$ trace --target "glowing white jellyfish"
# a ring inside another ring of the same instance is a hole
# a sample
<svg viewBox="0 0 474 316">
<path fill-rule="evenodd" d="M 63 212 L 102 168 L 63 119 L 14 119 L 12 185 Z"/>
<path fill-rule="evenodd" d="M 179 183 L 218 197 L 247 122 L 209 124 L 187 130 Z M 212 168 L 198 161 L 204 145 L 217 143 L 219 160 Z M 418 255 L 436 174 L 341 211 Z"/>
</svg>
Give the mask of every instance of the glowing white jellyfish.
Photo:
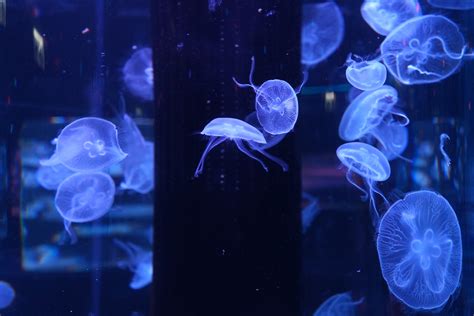
<svg viewBox="0 0 474 316">
<path fill-rule="evenodd" d="M 61 164 L 56 165 L 48 166 L 40 166 L 36 173 L 36 178 L 38 183 L 44 188 L 48 190 L 56 190 L 61 182 L 66 178 L 74 173 L 74 172 L 67 168 Z"/>
<path fill-rule="evenodd" d="M 153 67 L 152 58 L 152 48 L 142 48 L 134 53 L 125 64 L 122 71 L 123 73 L 123 79 L 128 90 L 134 95 L 148 101 L 153 100 L 154 96 L 153 88 L 154 86 Z"/>
<path fill-rule="evenodd" d="M 383 86 L 386 80 L 387 76 L 387 71 L 385 65 L 384 65 L 378 61 L 369 61 L 363 60 L 357 56 L 348 55 L 349 56 L 346 62 L 348 66 L 346 70 L 346 77 L 350 84 L 356 88 L 362 90 L 375 90 Z"/>
<path fill-rule="evenodd" d="M 129 285 L 131 289 L 137 290 L 142 288 L 148 285 L 152 282 L 153 276 L 153 255 L 152 251 L 148 251 L 141 248 L 130 242 L 124 242 L 115 239 L 114 241 L 116 245 L 126 252 L 128 259 L 121 261 L 119 261 L 118 266 L 122 268 L 127 268 L 134 273 L 131 281 Z"/>
</svg>

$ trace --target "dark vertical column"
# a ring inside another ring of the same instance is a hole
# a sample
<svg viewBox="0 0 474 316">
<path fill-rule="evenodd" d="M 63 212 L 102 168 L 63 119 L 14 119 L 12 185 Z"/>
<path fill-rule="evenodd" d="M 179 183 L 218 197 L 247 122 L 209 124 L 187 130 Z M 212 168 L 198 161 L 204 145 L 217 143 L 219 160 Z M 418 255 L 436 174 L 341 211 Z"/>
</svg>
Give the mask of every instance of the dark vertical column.
<svg viewBox="0 0 474 316">
<path fill-rule="evenodd" d="M 154 272 L 155 300 L 154 315 L 171 315 L 289 315 L 294 316 L 299 314 L 298 288 L 300 259 L 299 248 L 300 224 L 299 204 L 300 196 L 299 160 L 295 152 L 295 133 L 291 133 L 272 153 L 279 156 L 290 164 L 290 171 L 286 173 L 269 161 L 270 172 L 265 172 L 258 163 L 238 151 L 233 142 L 228 141 L 209 154 L 203 176 L 193 179 L 194 171 L 207 141 L 198 133 L 211 119 L 222 116 L 243 119 L 255 109 L 255 93 L 250 89 L 238 89 L 231 79 L 233 75 L 243 82 L 247 81 L 251 56 L 256 55 L 255 83 L 260 84 L 265 80 L 279 78 L 287 81 L 294 86 L 300 83 L 301 77 L 299 62 L 299 2 L 295 0 L 252 0 L 244 1 L 230 0 L 216 1 L 216 10 L 211 12 L 206 1 L 184 0 L 162 0 L 153 2 L 155 67 L 157 110 L 156 130 L 157 188 L 155 220 L 155 257 Z"/>
</svg>

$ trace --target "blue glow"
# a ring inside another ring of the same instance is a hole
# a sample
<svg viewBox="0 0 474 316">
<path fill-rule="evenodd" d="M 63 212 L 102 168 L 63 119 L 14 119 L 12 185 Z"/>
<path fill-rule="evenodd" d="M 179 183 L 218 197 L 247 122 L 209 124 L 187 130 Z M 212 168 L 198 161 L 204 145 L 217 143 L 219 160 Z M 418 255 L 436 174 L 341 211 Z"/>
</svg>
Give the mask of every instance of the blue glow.
<svg viewBox="0 0 474 316">
<path fill-rule="evenodd" d="M 50 166 L 61 164 L 74 171 L 98 171 L 122 160 L 127 156 L 119 146 L 116 126 L 112 123 L 103 119 L 92 117 L 86 117 L 74 121 L 63 129 L 57 139 L 56 144 L 56 151 L 50 159 L 41 161 L 41 165 Z"/>
<path fill-rule="evenodd" d="M 15 297 L 15 292 L 11 285 L 8 283 L 4 281 L 0 281 L 0 309 L 3 309 L 9 306 L 13 301 Z"/>
<path fill-rule="evenodd" d="M 331 296 L 314 312 L 313 316 L 356 316 L 356 307 L 363 302 L 363 298 L 357 301 L 353 301 L 351 295 L 348 293 L 342 293 Z"/>
<path fill-rule="evenodd" d="M 346 62 L 348 66 L 346 70 L 346 77 L 350 84 L 356 88 L 362 90 L 374 90 L 378 89 L 383 86 L 386 80 L 387 76 L 387 71 L 385 65 L 377 61 L 365 61 L 361 60 L 357 61 L 352 58 L 352 56 L 349 56 Z"/>
<path fill-rule="evenodd" d="M 395 113 L 392 109 L 398 101 L 398 94 L 396 90 L 389 86 L 383 86 L 375 91 L 365 91 L 355 98 L 345 111 L 339 125 L 339 135 L 341 139 L 348 141 L 356 140 L 368 134 L 381 123 L 385 116 L 391 113 Z"/>
<path fill-rule="evenodd" d="M 381 45 L 382 57 L 386 66 L 391 74 L 402 83 L 407 85 L 439 82 L 454 73 L 459 67 L 465 51 L 465 41 L 463 36 L 459 30 L 458 26 L 444 16 L 434 15 L 426 15 L 409 20 L 402 24 L 390 33 Z"/>
<path fill-rule="evenodd" d="M 343 40 L 344 34 L 344 18 L 338 6 L 335 2 L 325 2 L 327 3 L 309 4 L 304 4 L 302 12 L 301 57 L 301 63 L 307 66 L 312 67 L 325 60 L 337 50 Z"/>
<path fill-rule="evenodd" d="M 71 222 L 87 222 L 95 220 L 106 214 L 110 209 L 114 201 L 115 185 L 111 177 L 107 174 L 100 172 L 94 172 L 90 173 L 76 173 L 65 179 L 59 186 L 56 193 L 55 200 L 56 209 L 65 220 Z"/>
<path fill-rule="evenodd" d="M 125 64 L 122 71 L 123 73 L 123 79 L 126 86 L 132 94 L 143 99 L 143 100 L 150 101 L 154 99 L 154 82 L 152 58 L 152 48 L 142 48 L 134 53 Z"/>
<path fill-rule="evenodd" d="M 373 135 L 375 136 L 380 144 L 380 149 L 382 153 L 386 156 L 389 161 L 398 158 L 402 158 L 402 154 L 408 146 L 408 127 L 392 122 L 387 122 L 389 123 L 382 122 L 374 131 Z"/>
<path fill-rule="evenodd" d="M 460 228 L 456 214 L 446 199 L 437 193 L 426 191 L 418 191 L 407 194 L 404 199 L 394 203 L 383 217 L 378 230 L 377 247 L 383 276 L 393 294 L 404 303 L 414 309 L 435 309 L 443 306 L 458 287 L 462 268 L 462 245 Z"/>
<path fill-rule="evenodd" d="M 131 281 L 129 285 L 131 289 L 137 290 L 142 288 L 148 285 L 152 282 L 153 276 L 153 255 L 152 251 L 148 251 L 141 248 L 130 242 L 125 243 L 121 241 L 114 239 L 115 244 L 119 247 L 124 251 L 125 251 L 128 257 L 125 261 L 119 261 L 118 266 L 122 268 L 128 268 L 134 274 Z"/>
<path fill-rule="evenodd" d="M 129 156 L 122 162 L 123 169 L 124 181 L 120 185 L 121 188 L 135 191 L 142 194 L 146 194 L 154 189 L 154 144 L 151 142 L 145 142 L 144 150 L 136 155 Z"/>
<path fill-rule="evenodd" d="M 449 156 L 444 149 L 446 141 L 450 140 L 450 138 L 447 134 L 443 133 L 440 136 L 440 146 L 439 148 L 442 155 L 444 159 L 447 166 L 448 166 L 451 164 L 451 160 Z"/>
<path fill-rule="evenodd" d="M 406 21 L 422 14 L 420 5 L 417 0 L 365 0 L 361 8 L 361 13 L 364 19 L 374 31 L 382 35 L 386 36 L 399 25 Z"/>
<path fill-rule="evenodd" d="M 36 178 L 38 183 L 44 188 L 48 190 L 56 190 L 61 182 L 66 178 L 74 173 L 74 172 L 70 170 L 61 164 L 52 166 L 40 166 L 36 173 Z"/>
<path fill-rule="evenodd" d="M 302 226 L 302 231 L 304 235 L 307 232 L 314 220 L 320 212 L 320 208 L 319 203 L 317 198 L 310 194 L 303 191 L 302 196 L 302 201 L 306 200 L 306 204 L 305 206 L 302 210 L 301 216 Z"/>
<path fill-rule="evenodd" d="M 249 84 L 241 84 L 233 77 L 234 82 L 241 88 L 252 87 L 256 94 L 256 100 L 255 102 L 257 118 L 264 130 L 268 133 L 274 135 L 285 134 L 291 131 L 294 127 L 298 118 L 299 106 L 296 94 L 300 93 L 302 86 L 307 82 L 307 72 L 304 72 L 304 79 L 296 91 L 285 81 L 278 79 L 274 79 L 266 81 L 260 86 L 256 86 L 253 82 L 253 75 L 255 67 L 255 58 L 251 57 L 251 69 L 249 75 Z"/>
<path fill-rule="evenodd" d="M 428 0 L 428 3 L 435 7 L 448 9 L 459 10 L 465 10 L 474 9 L 474 0 Z"/>
</svg>

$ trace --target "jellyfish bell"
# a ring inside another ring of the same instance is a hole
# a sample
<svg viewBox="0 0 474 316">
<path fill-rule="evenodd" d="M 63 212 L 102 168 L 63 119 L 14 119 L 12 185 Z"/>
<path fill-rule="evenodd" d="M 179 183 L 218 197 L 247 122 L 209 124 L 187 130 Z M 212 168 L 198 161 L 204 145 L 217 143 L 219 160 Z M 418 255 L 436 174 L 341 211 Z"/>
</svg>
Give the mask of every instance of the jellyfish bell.
<svg viewBox="0 0 474 316">
<path fill-rule="evenodd" d="M 315 312 L 312 316 L 324 316 L 328 315 L 335 316 L 356 316 L 356 307 L 363 302 L 364 298 L 359 299 L 358 301 L 354 301 L 349 293 L 345 292 L 334 295 L 328 298 Z"/>
<path fill-rule="evenodd" d="M 369 90 L 374 90 L 378 89 L 383 86 L 386 80 L 387 76 L 387 71 L 385 65 L 376 60 L 372 61 L 367 61 L 361 60 L 356 56 L 357 61 L 350 55 L 347 60 L 346 63 L 348 66 L 346 70 L 346 77 L 350 84 L 357 89 L 366 91 Z"/>
<path fill-rule="evenodd" d="M 48 190 L 56 190 L 61 182 L 66 178 L 74 173 L 74 172 L 67 168 L 61 164 L 49 166 L 40 166 L 36 172 L 36 178 L 38 183 L 44 188 Z"/>
<path fill-rule="evenodd" d="M 374 129 L 373 133 L 374 137 L 378 140 L 379 145 L 378 147 L 383 154 L 384 154 L 389 161 L 397 158 L 401 158 L 407 160 L 406 158 L 402 157 L 403 152 L 404 152 L 408 145 L 408 129 L 406 126 L 392 122 L 382 122 L 379 126 Z"/>
<path fill-rule="evenodd" d="M 446 9 L 459 10 L 467 10 L 474 9 L 474 0 L 428 0 L 429 5 L 430 4 L 434 7 Z"/>
<path fill-rule="evenodd" d="M 431 310 L 443 307 L 459 286 L 462 264 L 462 247 L 461 232 L 457 216 L 448 201 L 440 195 L 434 192 L 424 190 L 408 193 L 405 198 L 394 203 L 384 215 L 378 228 L 377 247 L 382 274 L 390 290 L 397 298 L 410 307 L 416 310 Z"/>
<path fill-rule="evenodd" d="M 0 309 L 2 309 L 6 308 L 11 305 L 11 304 L 15 298 L 15 292 L 12 286 L 8 283 L 4 281 L 0 281 Z"/>
<path fill-rule="evenodd" d="M 122 268 L 127 268 L 134 273 L 131 281 L 129 285 L 131 289 L 137 290 L 142 288 L 148 285 L 152 282 L 153 276 L 153 255 L 152 251 L 148 251 L 141 248 L 130 242 L 126 243 L 116 239 L 114 239 L 114 243 L 120 248 L 127 254 L 127 259 L 118 262 L 118 266 Z"/>
<path fill-rule="evenodd" d="M 136 51 L 125 64 L 122 71 L 123 75 L 123 80 L 128 90 L 135 96 L 147 101 L 153 100 L 154 96 L 153 88 L 154 84 L 152 57 L 152 48 L 143 48 Z"/>
<path fill-rule="evenodd" d="M 249 123 L 251 125 L 256 128 L 263 134 L 266 141 L 266 143 L 265 144 L 259 143 L 253 143 L 257 146 L 264 150 L 267 149 L 274 147 L 280 143 L 283 140 L 287 134 L 282 134 L 274 135 L 267 132 L 263 128 L 258 120 L 256 112 L 255 111 L 251 113 L 245 118 L 245 122 Z"/>
<path fill-rule="evenodd" d="M 391 32 L 381 44 L 381 52 L 384 63 L 389 71 L 397 80 L 406 85 L 423 84 L 439 82 L 453 74 L 459 67 L 464 56 L 466 47 L 464 38 L 457 25 L 447 18 L 440 15 L 425 15 L 408 20 L 400 25 Z"/>
</svg>

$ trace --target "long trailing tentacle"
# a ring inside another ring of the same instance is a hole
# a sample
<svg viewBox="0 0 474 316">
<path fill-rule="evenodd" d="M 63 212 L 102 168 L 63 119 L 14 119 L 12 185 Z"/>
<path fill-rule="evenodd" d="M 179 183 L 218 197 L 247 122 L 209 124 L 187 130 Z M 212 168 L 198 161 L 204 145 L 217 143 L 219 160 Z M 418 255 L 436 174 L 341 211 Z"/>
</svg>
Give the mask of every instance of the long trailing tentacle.
<svg viewBox="0 0 474 316">
<path fill-rule="evenodd" d="M 71 242 L 71 244 L 73 244 L 77 243 L 78 239 L 77 235 L 75 231 L 71 225 L 71 222 L 65 219 L 64 218 L 64 222 L 63 220 L 65 230 L 70 238 Z"/>
<path fill-rule="evenodd" d="M 378 224 L 380 219 L 380 216 L 377 208 L 372 186 L 372 182 L 369 180 L 367 182 L 369 189 L 370 203 L 369 208 L 372 220 L 374 227 L 377 227 Z"/>
<path fill-rule="evenodd" d="M 252 148 L 253 149 L 257 151 L 269 159 L 276 163 L 280 165 L 283 171 L 286 172 L 288 171 L 288 164 L 284 161 L 281 159 L 270 154 L 264 150 L 259 148 L 258 145 L 254 145 L 250 143 L 250 144 Z"/>
<path fill-rule="evenodd" d="M 303 79 L 300 85 L 295 89 L 295 93 L 298 94 L 301 92 L 302 88 L 307 81 L 308 79 L 308 71 L 304 70 L 303 73 Z"/>
<path fill-rule="evenodd" d="M 349 183 L 350 183 L 362 192 L 365 194 L 362 197 L 361 195 L 362 200 L 366 201 L 369 195 L 367 191 L 363 188 L 357 184 L 356 183 L 354 179 L 352 177 L 352 173 L 350 168 L 346 173 L 346 178 Z"/>
<path fill-rule="evenodd" d="M 234 139 L 234 141 L 239 150 L 251 158 L 257 161 L 261 164 L 264 169 L 264 170 L 268 172 L 268 168 L 263 161 L 258 158 L 249 151 L 244 145 L 240 139 Z"/>
<path fill-rule="evenodd" d="M 255 58 L 253 55 L 251 58 L 251 68 L 249 74 L 249 83 L 247 84 L 239 83 L 241 82 L 237 81 L 235 77 L 232 77 L 232 79 L 237 86 L 241 88 L 252 88 L 256 94 L 258 90 L 258 87 L 254 84 L 253 80 L 253 76 L 255 68 Z"/>
<path fill-rule="evenodd" d="M 394 109 L 389 112 L 393 115 L 401 118 L 401 122 L 399 123 L 401 126 L 405 126 L 409 125 L 410 121 L 409 117 L 404 113 L 400 110 L 396 110 Z"/>
<path fill-rule="evenodd" d="M 207 155 L 212 149 L 220 144 L 226 140 L 228 138 L 222 137 L 211 137 L 203 153 L 193 176 L 197 178 L 203 171 L 204 165 L 204 163 Z"/>
</svg>

